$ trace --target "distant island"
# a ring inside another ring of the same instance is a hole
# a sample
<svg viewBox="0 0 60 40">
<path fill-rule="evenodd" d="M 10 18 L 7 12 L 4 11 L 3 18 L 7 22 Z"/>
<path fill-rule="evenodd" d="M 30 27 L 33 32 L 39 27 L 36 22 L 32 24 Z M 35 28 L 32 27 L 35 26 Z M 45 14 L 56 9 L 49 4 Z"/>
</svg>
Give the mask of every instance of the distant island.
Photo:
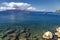
<svg viewBox="0 0 60 40">
<path fill-rule="evenodd" d="M 60 10 L 56 10 L 56 12 L 60 12 Z"/>
</svg>

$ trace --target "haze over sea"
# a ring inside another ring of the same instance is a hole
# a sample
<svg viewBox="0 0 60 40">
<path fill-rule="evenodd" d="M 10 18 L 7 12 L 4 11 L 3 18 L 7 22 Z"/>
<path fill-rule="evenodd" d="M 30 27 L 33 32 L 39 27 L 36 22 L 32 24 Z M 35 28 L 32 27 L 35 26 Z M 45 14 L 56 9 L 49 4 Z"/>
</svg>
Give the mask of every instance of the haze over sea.
<svg viewBox="0 0 60 40">
<path fill-rule="evenodd" d="M 4 29 L 8 27 L 16 28 L 21 27 L 23 27 L 30 28 L 33 34 L 34 31 L 35 35 L 37 32 L 38 34 L 42 33 L 46 31 L 54 31 L 55 28 L 60 26 L 60 13 L 52 12 L 47 12 L 48 14 L 43 13 L 45 12 L 29 12 L 31 13 L 27 12 L 20 12 L 6 11 L 1 11 L 0 14 L 0 29 Z"/>
</svg>

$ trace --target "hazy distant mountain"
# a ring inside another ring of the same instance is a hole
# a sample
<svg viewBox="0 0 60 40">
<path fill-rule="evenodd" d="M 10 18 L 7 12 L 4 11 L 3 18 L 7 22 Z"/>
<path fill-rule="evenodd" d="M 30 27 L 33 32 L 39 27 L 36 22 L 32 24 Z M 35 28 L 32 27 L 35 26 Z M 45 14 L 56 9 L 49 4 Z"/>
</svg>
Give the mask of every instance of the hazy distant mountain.
<svg viewBox="0 0 60 40">
<path fill-rule="evenodd" d="M 31 12 L 33 11 L 23 10 L 19 10 L 15 9 L 17 10 L 6 10 L 4 11 L 16 12 Z"/>
</svg>

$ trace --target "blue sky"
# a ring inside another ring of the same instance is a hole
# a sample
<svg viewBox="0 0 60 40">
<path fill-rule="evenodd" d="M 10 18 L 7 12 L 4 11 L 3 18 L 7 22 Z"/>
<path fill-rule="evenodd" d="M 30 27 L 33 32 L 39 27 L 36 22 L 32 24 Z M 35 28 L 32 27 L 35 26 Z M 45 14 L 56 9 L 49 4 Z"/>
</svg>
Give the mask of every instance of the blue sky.
<svg viewBox="0 0 60 40">
<path fill-rule="evenodd" d="M 60 9 L 60 0 L 0 0 L 0 3 L 5 2 L 23 2 L 28 3 L 40 10 L 52 11 L 53 10 Z"/>
</svg>

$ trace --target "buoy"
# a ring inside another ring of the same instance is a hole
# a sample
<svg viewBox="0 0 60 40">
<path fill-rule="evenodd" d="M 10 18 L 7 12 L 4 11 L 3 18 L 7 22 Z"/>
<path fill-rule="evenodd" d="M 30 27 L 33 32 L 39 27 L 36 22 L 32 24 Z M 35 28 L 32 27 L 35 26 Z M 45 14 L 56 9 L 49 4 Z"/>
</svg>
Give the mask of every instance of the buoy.
<svg viewBox="0 0 60 40">
<path fill-rule="evenodd" d="M 51 32 L 49 30 L 47 33 L 46 31 L 43 35 L 43 39 L 47 40 L 51 40 L 53 36 Z"/>
</svg>

